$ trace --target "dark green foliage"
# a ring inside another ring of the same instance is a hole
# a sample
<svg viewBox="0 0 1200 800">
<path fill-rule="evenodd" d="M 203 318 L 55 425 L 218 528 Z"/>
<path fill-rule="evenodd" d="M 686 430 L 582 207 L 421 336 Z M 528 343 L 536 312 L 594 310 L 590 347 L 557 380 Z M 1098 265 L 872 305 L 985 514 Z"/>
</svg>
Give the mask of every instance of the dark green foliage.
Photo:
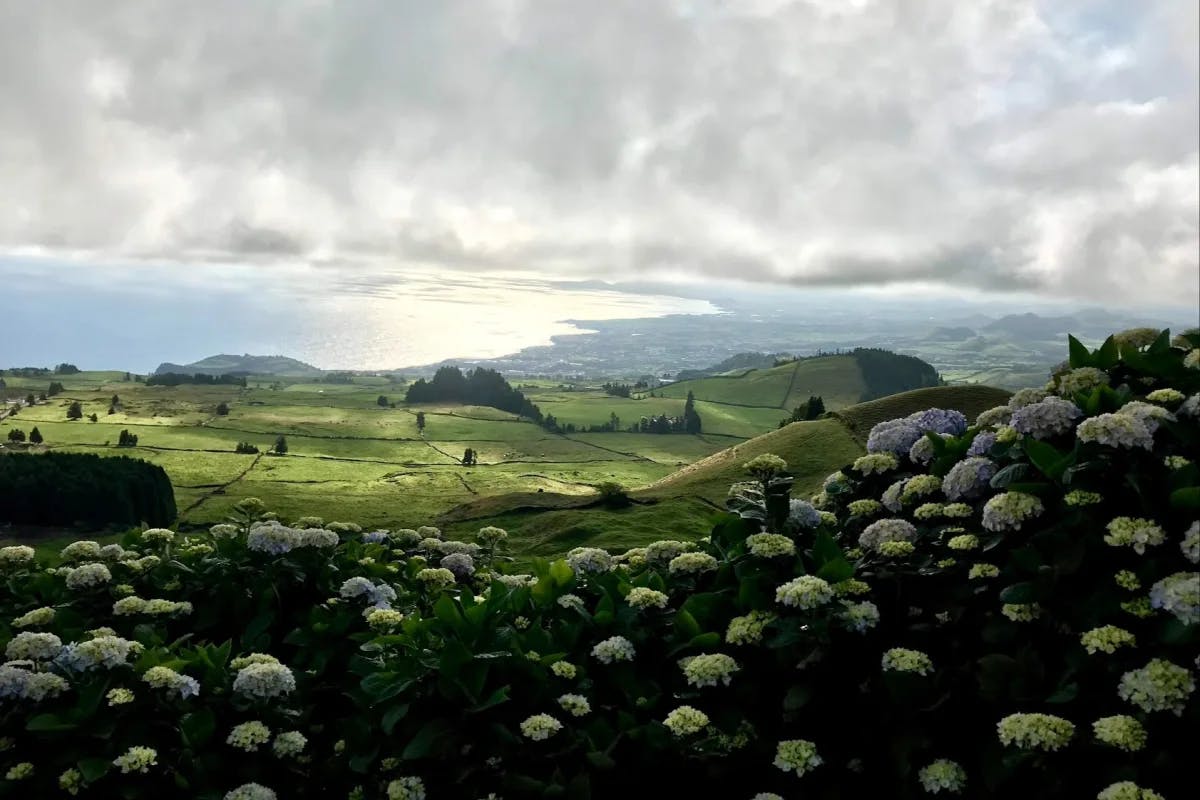
<svg viewBox="0 0 1200 800">
<path fill-rule="evenodd" d="M 48 397 L 52 397 L 63 392 L 65 388 L 61 382 L 54 381 L 49 384 L 47 392 Z"/>
<path fill-rule="evenodd" d="M 35 425 L 29 435 L 29 442 L 33 444 L 39 444 L 43 443 L 44 439 L 39 429 Z"/>
<path fill-rule="evenodd" d="M 36 399 L 33 393 L 29 393 L 26 397 L 25 401 L 27 405 L 35 405 Z"/>
<path fill-rule="evenodd" d="M 614 383 L 605 383 L 602 387 L 606 394 L 613 396 L 627 398 L 631 395 L 632 389 L 628 384 Z"/>
<path fill-rule="evenodd" d="M 66 415 L 68 420 L 77 420 L 83 418 L 82 404 L 77 401 L 73 401 L 69 406 Z"/>
<path fill-rule="evenodd" d="M 272 451 L 276 454 L 282 455 L 288 453 L 288 447 L 286 439 L 283 435 L 279 435 L 276 439 Z"/>
<path fill-rule="evenodd" d="M 54 372 L 55 374 L 66 375 L 77 374 L 81 371 L 77 366 L 67 363 L 61 363 L 55 367 Z"/>
<path fill-rule="evenodd" d="M 22 429 L 11 428 L 8 432 L 7 437 L 10 442 L 19 443 L 26 441 L 26 435 Z"/>
<path fill-rule="evenodd" d="M 114 394 L 110 401 L 110 406 L 114 407 L 120 405 L 120 399 L 118 395 Z"/>
<path fill-rule="evenodd" d="M 383 395 L 379 395 L 376 402 L 378 406 L 387 408 L 389 406 L 389 402 L 387 397 Z"/>
<path fill-rule="evenodd" d="M 482 368 L 477 368 L 465 374 L 456 367 L 440 367 L 430 382 L 421 378 L 409 387 L 406 394 L 406 403 L 428 403 L 449 402 L 488 406 L 523 416 L 538 422 L 542 421 L 542 412 L 520 392 L 516 390 L 496 371 Z"/>
<path fill-rule="evenodd" d="M 221 402 L 216 406 L 215 413 L 219 416 L 224 416 L 229 414 L 230 408 L 227 402 Z"/>
<path fill-rule="evenodd" d="M 822 396 L 810 396 L 806 402 L 800 405 L 796 406 L 790 416 L 781 420 L 778 426 L 780 428 L 792 423 L 802 421 L 808 421 L 819 419 L 826 411 Z"/>
<path fill-rule="evenodd" d="M 865 386 L 861 401 L 867 401 L 915 389 L 942 385 L 941 378 L 933 366 L 914 356 L 900 355 L 886 350 L 874 348 L 857 348 L 850 353 L 857 361 Z"/>
<path fill-rule="evenodd" d="M 248 442 L 238 442 L 235 448 L 235 452 L 241 454 L 256 454 L 260 452 L 258 447 Z"/>
<path fill-rule="evenodd" d="M 167 372 L 151 375 L 145 381 L 146 386 L 173 386 L 194 384 L 199 385 L 230 385 L 246 387 L 246 376 L 225 374 L 217 376 L 199 373 L 195 374 L 187 374 Z"/>
<path fill-rule="evenodd" d="M 139 460 L 128 458 L 51 452 L 42 454 L 15 454 L 0 456 L 0 519 L 7 523 L 46 525 L 71 525 L 80 522 L 96 528 L 111 525 L 134 525 L 143 522 L 156 526 L 170 525 L 177 515 L 170 479 L 161 467 Z"/>
<path fill-rule="evenodd" d="M 419 410 L 416 414 L 416 424 L 419 432 L 423 432 L 425 428 L 426 424 L 426 417 L 425 412 Z"/>
<path fill-rule="evenodd" d="M 462 458 L 461 463 L 466 466 L 474 466 L 477 462 L 477 453 L 471 448 L 466 448 Z"/>
<path fill-rule="evenodd" d="M 6 370 L 9 375 L 15 377 L 37 377 L 51 374 L 51 370 L 47 368 L 37 367 L 13 367 Z"/>
<path fill-rule="evenodd" d="M 120 433 L 118 439 L 118 447 L 136 447 L 138 442 L 138 436 L 131 433 L 127 429 L 123 429 Z"/>
<path fill-rule="evenodd" d="M 702 422 L 698 413 L 695 409 L 695 400 L 693 392 L 689 391 L 685 403 L 683 418 L 683 428 L 685 433 L 692 434 L 700 434 L 702 430 Z"/>
<path fill-rule="evenodd" d="M 97 414 L 93 412 L 89 415 L 88 416 L 89 421 L 94 422 L 92 423 L 98 422 L 98 418 Z"/>
<path fill-rule="evenodd" d="M 622 508 L 630 505 L 631 501 L 625 489 L 621 484 L 614 481 L 603 481 L 595 486 L 600 495 L 602 504 L 608 507 L 615 508 Z"/>
</svg>

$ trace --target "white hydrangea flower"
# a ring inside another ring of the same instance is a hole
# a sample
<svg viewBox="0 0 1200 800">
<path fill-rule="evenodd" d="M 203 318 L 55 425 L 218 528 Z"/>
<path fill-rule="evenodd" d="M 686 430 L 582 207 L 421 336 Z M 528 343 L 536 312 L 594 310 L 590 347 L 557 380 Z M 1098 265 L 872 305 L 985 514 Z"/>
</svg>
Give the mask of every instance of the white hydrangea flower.
<svg viewBox="0 0 1200 800">
<path fill-rule="evenodd" d="M 131 746 L 125 753 L 113 760 L 113 765 L 119 768 L 122 774 L 137 773 L 147 774 L 151 766 L 157 765 L 157 752 L 152 748 L 141 746 Z"/>
<path fill-rule="evenodd" d="M 1086 392 L 1100 386 L 1109 384 L 1109 375 L 1104 371 L 1094 367 L 1080 367 L 1059 375 L 1056 380 L 1058 394 L 1064 397 L 1070 397 L 1080 392 Z"/>
<path fill-rule="evenodd" d="M 938 759 L 918 771 L 918 779 L 925 791 L 934 794 L 938 794 L 944 790 L 949 793 L 961 793 L 965 787 L 967 780 L 966 770 L 956 762 L 946 759 Z"/>
<path fill-rule="evenodd" d="M 644 587 L 633 587 L 626 597 L 626 602 L 633 608 L 643 609 L 651 607 L 660 608 L 666 608 L 668 603 L 669 598 L 665 593 Z"/>
<path fill-rule="evenodd" d="M 906 648 L 891 648 L 882 655 L 882 667 L 884 671 L 912 672 L 923 676 L 932 672 L 934 668 L 932 661 L 928 655 L 920 651 Z"/>
<path fill-rule="evenodd" d="M 690 549 L 690 545 L 681 541 L 671 540 L 661 540 L 649 544 L 645 549 L 645 559 L 649 562 L 655 564 L 667 564 L 676 557 Z"/>
<path fill-rule="evenodd" d="M 290 669 L 280 663 L 251 663 L 239 669 L 233 684 L 233 691 L 248 697 L 270 699 L 295 691 L 296 686 L 295 679 Z"/>
<path fill-rule="evenodd" d="M 806 575 L 796 578 L 778 587 L 776 591 L 776 602 L 785 606 L 805 610 L 810 610 L 830 602 L 833 597 L 833 590 L 828 582 L 816 576 Z"/>
<path fill-rule="evenodd" d="M 877 606 L 869 601 L 853 602 L 843 601 L 844 610 L 838 616 L 848 629 L 860 633 L 864 633 L 878 624 L 880 617 L 880 613 Z"/>
<path fill-rule="evenodd" d="M 671 575 L 696 575 L 704 572 L 716 570 L 719 564 L 716 558 L 704 552 L 687 552 L 674 557 L 669 563 L 668 570 Z"/>
<path fill-rule="evenodd" d="M 1136 718 L 1125 715 L 1116 715 L 1098 719 L 1093 725 L 1093 730 L 1096 737 L 1100 742 L 1128 752 L 1135 752 L 1144 748 L 1148 740 L 1148 736 L 1143 726 Z"/>
<path fill-rule="evenodd" d="M 560 696 L 557 700 L 560 707 L 574 716 L 581 717 L 586 715 L 591 712 L 590 702 L 583 695 L 567 693 Z"/>
<path fill-rule="evenodd" d="M 1043 400 L 1048 396 L 1047 392 L 1041 389 L 1031 388 L 1025 388 L 1019 390 L 1012 395 L 1008 402 L 1008 408 L 1013 411 Z"/>
<path fill-rule="evenodd" d="M 1137 706 L 1147 713 L 1157 711 L 1170 711 L 1177 716 L 1182 716 L 1187 699 L 1195 691 L 1195 682 L 1189 670 L 1162 659 L 1153 659 L 1145 667 L 1127 672 L 1121 677 L 1118 693 L 1121 698 Z"/>
<path fill-rule="evenodd" d="M 232 728 L 226 740 L 227 744 L 248 752 L 256 752 L 260 746 L 265 744 L 270 740 L 271 732 L 269 728 L 260 721 L 250 721 L 236 725 Z"/>
<path fill-rule="evenodd" d="M 1166 800 L 1162 795 L 1152 790 L 1142 788 L 1130 781 L 1122 781 L 1110 785 L 1101 791 L 1097 796 L 1097 800 Z"/>
<path fill-rule="evenodd" d="M 675 736 L 680 737 L 698 733 L 710 724 L 709 717 L 703 712 L 691 706 L 685 705 L 672 710 L 662 722 Z"/>
<path fill-rule="evenodd" d="M 36 556 L 36 552 L 33 548 L 23 545 L 10 546 L 0 547 L 0 568 L 9 568 L 28 565 L 34 561 Z"/>
<path fill-rule="evenodd" d="M 860 535 L 858 541 L 859 546 L 867 550 L 877 550 L 882 542 L 911 541 L 916 538 L 917 530 L 911 523 L 901 519 L 882 519 L 872 523 L 866 527 Z"/>
<path fill-rule="evenodd" d="M 53 633 L 25 631 L 17 634 L 6 646 L 5 653 L 9 660 L 32 661 L 51 661 L 58 657 L 63 650 L 63 644 L 60 638 Z"/>
<path fill-rule="evenodd" d="M 547 714 L 538 714 L 529 717 L 520 724 L 521 734 L 534 741 L 541 741 L 549 738 L 562 729 L 562 725 L 559 721 Z"/>
<path fill-rule="evenodd" d="M 1164 578 L 1154 584 L 1151 589 L 1150 595 L 1151 607 L 1172 613 L 1183 625 L 1193 625 L 1200 622 L 1200 572 L 1178 572 Z"/>
<path fill-rule="evenodd" d="M 130 657 L 140 654 L 144 647 L 139 643 L 121 638 L 104 629 L 97 629 L 93 639 L 68 645 L 57 661 L 67 668 L 76 671 L 88 671 L 94 668 L 112 669 L 126 665 Z"/>
<path fill-rule="evenodd" d="M 13 626 L 19 628 L 44 626 L 52 623 L 56 615 L 55 609 L 50 607 L 41 607 L 32 610 L 16 618 L 12 622 Z"/>
<path fill-rule="evenodd" d="M 1185 533 L 1183 540 L 1180 545 L 1180 549 L 1187 560 L 1194 564 L 1200 563 L 1200 521 L 1194 521 Z"/>
<path fill-rule="evenodd" d="M 806 740 L 785 740 L 778 743 L 773 765 L 785 772 L 794 772 L 799 777 L 811 771 L 823 763 L 813 742 Z"/>
<path fill-rule="evenodd" d="M 679 663 L 689 684 L 697 688 L 714 687 L 720 684 L 729 685 L 732 680 L 733 673 L 741 669 L 736 661 L 728 655 L 719 654 L 704 654 L 684 659 Z"/>
<path fill-rule="evenodd" d="M 175 533 L 169 529 L 161 528 L 150 528 L 139 534 L 142 541 L 149 544 L 156 543 L 169 543 L 173 541 L 175 537 Z"/>
<path fill-rule="evenodd" d="M 596 644 L 591 651 L 592 656 L 604 664 L 609 664 L 619 661 L 632 661 L 635 656 L 635 647 L 627 638 L 617 635 L 604 640 Z"/>
<path fill-rule="evenodd" d="M 269 788 L 254 782 L 244 784 L 226 793 L 223 800 L 277 800 L 277 796 L 275 792 Z"/>
<path fill-rule="evenodd" d="M 1073 736 L 1075 727 L 1071 722 L 1060 717 L 1039 713 L 1016 713 L 1003 718 L 997 725 L 999 737 L 1002 744 L 1032 750 L 1055 751 L 1065 746 Z"/>
<path fill-rule="evenodd" d="M 1085 443 L 1097 443 L 1107 447 L 1127 449 L 1141 448 L 1148 451 L 1153 449 L 1153 435 L 1143 423 L 1133 416 L 1119 413 L 1106 413 L 1085 420 L 1077 427 L 1076 434 L 1079 441 Z"/>
<path fill-rule="evenodd" d="M 69 570 L 66 574 L 65 583 L 68 588 L 77 589 L 91 588 L 111 582 L 113 576 L 106 565 L 99 563 L 88 563 Z"/>
<path fill-rule="evenodd" d="M 775 619 L 774 615 L 767 612 L 754 610 L 747 615 L 732 618 L 728 625 L 725 638 L 726 642 L 736 645 L 756 644 L 761 640 L 765 627 Z"/>
<path fill-rule="evenodd" d="M 1115 653 L 1117 649 L 1124 646 L 1135 647 L 1137 643 L 1135 635 L 1124 629 L 1111 625 L 1106 625 L 1081 633 L 1080 641 L 1090 655 L 1100 652 L 1110 654 Z"/>
<path fill-rule="evenodd" d="M 590 574 L 601 573 L 611 571 L 613 564 L 613 558 L 608 552 L 600 548 L 588 547 L 577 547 L 568 552 L 565 560 L 575 573 Z"/>
<path fill-rule="evenodd" d="M 858 458 L 852 465 L 853 469 L 865 475 L 880 474 L 896 469 L 899 465 L 899 461 L 895 455 L 889 452 L 881 452 L 868 454 Z"/>
<path fill-rule="evenodd" d="M 796 550 L 794 542 L 788 537 L 779 534 L 765 533 L 757 533 L 747 537 L 746 541 L 750 554 L 763 558 L 789 557 L 795 555 Z"/>
<path fill-rule="evenodd" d="M 1165 533 L 1161 527 L 1151 520 L 1128 517 L 1116 517 L 1107 526 L 1108 533 L 1104 537 L 1105 543 L 1113 547 L 1130 546 L 1140 555 L 1144 553 L 1147 546 L 1156 546 L 1162 544 L 1165 540 Z"/>
<path fill-rule="evenodd" d="M 1036 496 L 1020 492 L 1005 492 L 992 496 L 984 506 L 982 522 L 984 528 L 991 531 L 1020 530 L 1024 522 L 1040 516 L 1044 509 L 1042 502 Z"/>
<path fill-rule="evenodd" d="M 142 676 L 142 680 L 153 688 L 160 689 L 176 693 L 182 700 L 199 694 L 200 687 L 197 680 L 189 676 L 183 675 L 169 668 L 162 666 L 155 666 L 148 669 Z"/>
</svg>

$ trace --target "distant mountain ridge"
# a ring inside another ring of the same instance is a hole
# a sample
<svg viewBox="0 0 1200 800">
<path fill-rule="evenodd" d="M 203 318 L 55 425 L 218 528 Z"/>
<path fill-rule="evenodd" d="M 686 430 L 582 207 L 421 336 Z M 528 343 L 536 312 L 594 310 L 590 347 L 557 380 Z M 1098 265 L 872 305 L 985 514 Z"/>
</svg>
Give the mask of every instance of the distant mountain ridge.
<svg viewBox="0 0 1200 800">
<path fill-rule="evenodd" d="M 218 354 L 184 365 L 167 362 L 160 364 L 153 374 L 174 373 L 218 375 L 227 374 L 243 374 L 315 377 L 324 374 L 323 370 L 294 358 L 278 355 L 273 356 Z"/>
<path fill-rule="evenodd" d="M 780 353 L 773 354 L 758 352 L 745 352 L 733 355 L 708 368 L 683 370 L 677 373 L 674 379 L 680 381 L 725 374 L 736 371 L 742 371 L 754 369 L 766 369 L 774 367 L 781 360 L 790 360 L 794 357 L 788 354 Z"/>
</svg>

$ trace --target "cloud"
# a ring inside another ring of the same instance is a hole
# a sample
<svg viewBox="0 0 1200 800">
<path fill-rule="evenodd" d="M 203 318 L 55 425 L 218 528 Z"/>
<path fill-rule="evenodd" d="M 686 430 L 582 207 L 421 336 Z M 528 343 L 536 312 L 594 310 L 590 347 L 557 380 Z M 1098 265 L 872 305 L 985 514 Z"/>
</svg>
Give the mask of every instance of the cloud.
<svg viewBox="0 0 1200 800">
<path fill-rule="evenodd" d="M 1124 304 L 1180 301 L 1200 294 L 1200 100 L 1196 4 L 1165 0 L 1041 0 L 640 1 L 410 0 L 114 3 L 12 3 L 0 43 L 0 251 L 89 252 L 98 257 L 217 262 L 328 261 L 371 269 L 428 265 L 466 271 L 521 270 L 556 278 L 696 276 L 806 285 L 923 283 L 1073 296 Z"/>
</svg>

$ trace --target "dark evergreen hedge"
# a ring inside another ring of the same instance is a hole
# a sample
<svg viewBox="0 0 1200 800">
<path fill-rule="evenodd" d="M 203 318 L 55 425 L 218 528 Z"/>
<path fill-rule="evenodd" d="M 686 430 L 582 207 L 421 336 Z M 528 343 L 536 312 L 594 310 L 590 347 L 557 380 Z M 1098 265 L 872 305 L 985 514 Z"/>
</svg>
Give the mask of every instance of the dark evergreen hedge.
<svg viewBox="0 0 1200 800">
<path fill-rule="evenodd" d="M 125 457 L 104 457 L 88 454 L 50 453 L 41 454 L 14 453 L 0 457 L 0 522 L 45 525 L 68 525 L 84 523 L 90 526 L 147 524 L 153 526 L 168 526 L 175 520 L 177 512 L 170 479 L 162 468 L 142 460 Z"/>
</svg>

